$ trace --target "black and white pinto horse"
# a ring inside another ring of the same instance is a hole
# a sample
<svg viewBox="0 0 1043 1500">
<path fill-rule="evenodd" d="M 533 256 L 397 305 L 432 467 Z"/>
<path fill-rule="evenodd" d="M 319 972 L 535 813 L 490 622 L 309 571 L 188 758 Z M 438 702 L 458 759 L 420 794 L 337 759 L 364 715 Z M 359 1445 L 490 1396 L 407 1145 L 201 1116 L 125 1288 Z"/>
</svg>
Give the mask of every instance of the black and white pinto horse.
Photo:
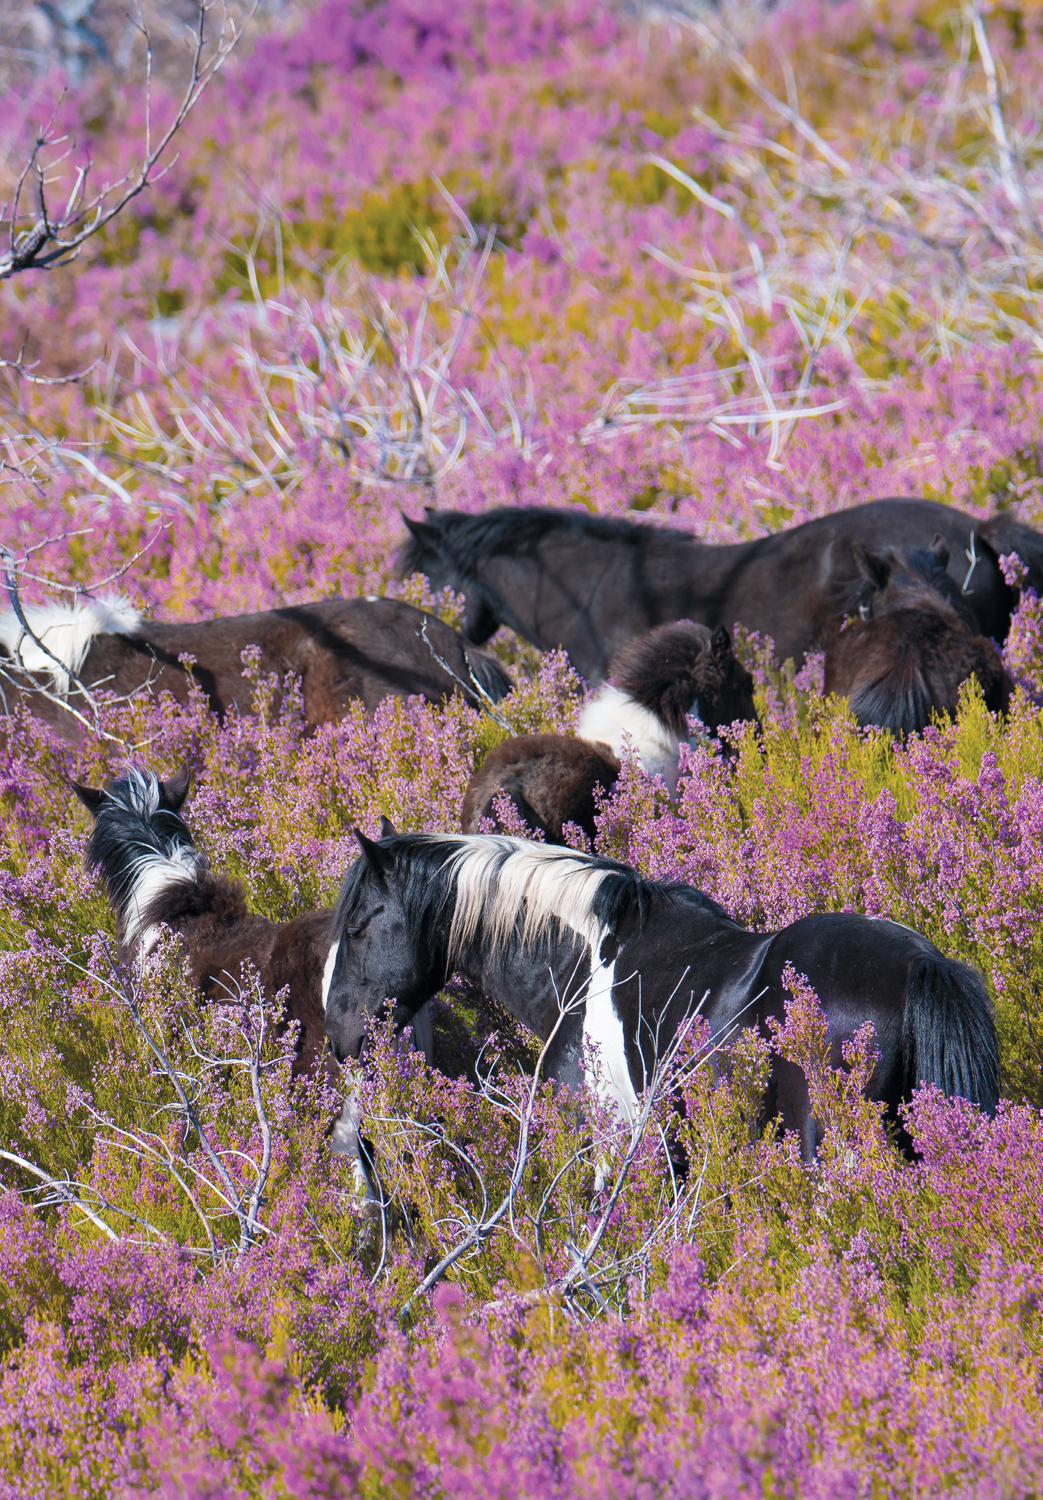
<svg viewBox="0 0 1043 1500">
<path fill-rule="evenodd" d="M 249 910 L 240 886 L 212 871 L 180 813 L 190 785 L 187 767 L 165 781 L 146 769 L 132 769 L 102 790 L 71 784 L 94 820 L 85 863 L 104 879 L 116 917 L 119 957 L 132 969 L 148 958 L 166 929 L 180 941 L 190 980 L 210 1002 L 228 1002 L 240 995 L 245 963 L 253 965 L 268 1000 L 285 991 L 284 1025 L 298 1023 L 294 1076 L 331 1064 L 324 1037 L 324 998 L 330 981 L 332 908 L 322 908 L 278 924 Z M 332 1140 L 333 1153 L 351 1156 L 361 1191 L 372 1198 L 374 1189 L 357 1147 L 357 1087 L 352 1083 Z M 412 1043 L 431 1060 L 434 1051 L 430 1011 L 422 1008 L 412 1020 Z"/>
<path fill-rule="evenodd" d="M 593 686 L 603 680 L 615 655 L 630 639 L 655 626 L 682 619 L 731 630 L 738 624 L 772 638 L 779 662 L 825 648 L 847 617 L 871 601 L 852 554 L 854 544 L 869 548 L 923 548 L 940 532 L 951 550 L 950 575 L 967 600 L 981 635 L 1003 641 L 1018 597 L 999 571 L 998 556 L 1015 550 L 1028 566 L 1030 584 L 1043 593 L 1043 537 L 1003 511 L 983 522 L 944 504 L 921 499 L 886 498 L 833 513 L 781 532 L 729 545 L 709 545 L 690 533 L 671 527 L 593 515 L 582 509 L 500 507 L 476 515 L 428 509 L 424 521 L 405 520 L 411 536 L 399 554 L 399 576 L 422 572 L 435 590 L 449 586 L 466 597 L 464 634 L 480 646 L 502 623 L 542 649 L 563 647 L 577 671 Z"/>
<path fill-rule="evenodd" d="M 750 933 L 695 888 L 650 883 L 627 866 L 567 849 L 507 837 L 389 833 L 376 843 L 358 833 L 361 855 L 347 874 L 334 915 L 325 1002 L 325 1031 L 339 1059 L 357 1057 L 368 1023 L 393 998 L 402 1025 L 458 971 L 474 981 L 547 1044 L 546 1073 L 568 1086 L 590 1085 L 627 1118 L 680 1025 L 700 1007 L 718 1047 L 742 1028 L 784 1017 L 783 971 L 788 963 L 809 978 L 827 1017 L 831 1060 L 841 1067 L 843 1043 L 871 1021 L 880 1051 L 868 1094 L 892 1114 L 921 1081 L 994 1110 L 997 1101 L 998 1055 L 990 1004 L 980 976 L 904 926 L 849 914 L 810 915 L 775 933 Z M 763 1110 L 799 1134 L 804 1159 L 815 1157 L 819 1136 L 804 1075 L 794 1063 L 775 1058 Z"/>
<path fill-rule="evenodd" d="M 473 707 L 502 698 L 513 686 L 498 662 L 435 617 L 399 600 L 381 597 L 324 599 L 305 605 L 195 622 L 165 622 L 143 618 L 125 599 L 111 597 L 88 600 L 74 607 L 27 608 L 23 613 L 31 635 L 13 612 L 0 613 L 0 680 L 24 691 L 33 712 L 71 739 L 79 739 L 78 721 L 62 705 L 84 709 L 84 693 L 100 689 L 123 698 L 141 692 L 167 691 L 184 704 L 194 682 L 219 718 L 231 707 L 251 714 L 253 688 L 244 680 L 243 651 L 257 646 L 260 671 L 280 678 L 273 707 L 278 712 L 285 676 L 299 677 L 305 718 L 309 727 L 342 719 L 356 700 L 370 713 L 384 697 L 418 695 L 439 703 L 460 690 Z M 182 655 L 192 657 L 191 667 L 182 664 Z"/>
</svg>

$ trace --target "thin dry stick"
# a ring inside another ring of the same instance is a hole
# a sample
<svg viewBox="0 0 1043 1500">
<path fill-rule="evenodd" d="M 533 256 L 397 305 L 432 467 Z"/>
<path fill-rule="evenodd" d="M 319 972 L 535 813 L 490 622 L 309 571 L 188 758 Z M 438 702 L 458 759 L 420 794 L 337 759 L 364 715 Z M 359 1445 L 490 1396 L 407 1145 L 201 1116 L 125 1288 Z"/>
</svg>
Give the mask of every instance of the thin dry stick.
<svg viewBox="0 0 1043 1500">
<path fill-rule="evenodd" d="M 90 163 L 77 169 L 66 205 L 53 217 L 47 201 L 48 174 L 58 163 L 42 164 L 43 151 L 64 144 L 67 138 L 52 136 L 54 116 L 38 135 L 16 184 L 13 200 L 0 211 L 0 224 L 8 224 L 8 248 L 0 257 L 0 281 L 30 270 L 52 269 L 75 260 L 86 242 L 104 229 L 137 196 L 167 171 L 173 162 L 157 171 L 158 163 L 211 80 L 227 60 L 257 8 L 255 0 L 241 23 L 230 20 L 225 10 L 215 52 L 204 62 L 207 17 L 215 7 L 212 0 L 198 0 L 190 78 L 170 126 L 153 141 L 152 102 L 152 46 L 148 31 L 142 27 L 146 50 L 144 153 L 138 167 L 88 198 L 86 192 Z M 22 194 L 31 175 L 35 185 L 36 209 L 27 214 L 21 211 Z M 23 228 L 18 227 L 27 217 L 32 221 Z"/>
</svg>

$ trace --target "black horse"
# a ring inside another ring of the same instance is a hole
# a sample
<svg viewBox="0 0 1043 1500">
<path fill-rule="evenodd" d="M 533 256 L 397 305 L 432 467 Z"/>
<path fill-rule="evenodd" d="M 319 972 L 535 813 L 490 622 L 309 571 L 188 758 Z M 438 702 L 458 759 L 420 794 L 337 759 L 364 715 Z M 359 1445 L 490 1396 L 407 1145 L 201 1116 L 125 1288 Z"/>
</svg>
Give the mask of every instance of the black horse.
<svg viewBox="0 0 1043 1500">
<path fill-rule="evenodd" d="M 939 532 L 951 548 L 951 574 L 964 592 L 981 634 L 1003 640 L 1018 597 L 999 572 L 998 555 L 1016 550 L 1027 565 L 1031 584 L 1043 592 L 1043 536 L 1002 513 L 982 523 L 948 506 L 927 500 L 890 498 L 841 511 L 779 533 L 734 545 L 710 546 L 677 529 L 593 516 L 582 510 L 499 508 L 477 515 L 429 510 L 423 523 L 405 518 L 411 537 L 399 555 L 400 574 L 425 573 L 434 589 L 450 586 L 466 596 L 465 634 L 479 645 L 504 623 L 540 648 L 564 647 L 577 671 L 592 684 L 602 681 L 614 656 L 628 640 L 656 625 L 688 618 L 711 627 L 742 625 L 772 638 L 779 661 L 825 647 L 845 618 L 872 601 L 852 554 L 853 543 L 872 549 L 922 547 Z"/>
<path fill-rule="evenodd" d="M 357 834 L 362 854 L 346 876 L 332 923 L 331 976 L 326 998 L 326 1032 L 339 1059 L 357 1056 L 370 1017 L 396 996 L 396 1018 L 404 1023 L 458 971 L 476 982 L 549 1045 L 547 1074 L 569 1085 L 592 1084 L 626 1116 L 683 1021 L 700 1006 L 718 1045 L 742 1028 L 784 1016 L 783 972 L 788 962 L 809 978 L 827 1016 L 832 1063 L 842 1066 L 842 1045 L 867 1021 L 874 1025 L 880 1055 L 869 1085 L 869 1097 L 884 1102 L 891 1114 L 922 1080 L 993 1110 L 997 1101 L 998 1054 L 989 1000 L 979 976 L 906 927 L 847 913 L 805 917 L 777 933 L 750 933 L 695 888 L 648 883 L 635 870 L 607 859 L 502 836 L 398 835 L 389 830 L 378 843 Z M 799 1132 L 804 1158 L 814 1157 L 819 1139 L 806 1079 L 796 1064 L 774 1060 L 764 1110 Z"/>
</svg>

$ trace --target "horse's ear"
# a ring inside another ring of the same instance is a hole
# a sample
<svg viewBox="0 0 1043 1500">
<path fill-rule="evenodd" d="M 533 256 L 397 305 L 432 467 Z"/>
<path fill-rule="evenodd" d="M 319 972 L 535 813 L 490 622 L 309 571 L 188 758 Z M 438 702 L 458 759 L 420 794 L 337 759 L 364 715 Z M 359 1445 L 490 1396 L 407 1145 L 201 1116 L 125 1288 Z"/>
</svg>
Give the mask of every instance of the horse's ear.
<svg viewBox="0 0 1043 1500">
<path fill-rule="evenodd" d="M 947 568 L 950 558 L 950 551 L 949 544 L 941 533 L 936 533 L 928 549 L 938 562 L 941 568 Z"/>
<path fill-rule="evenodd" d="M 435 528 L 421 521 L 414 520 L 403 512 L 402 518 L 407 529 L 414 538 L 418 541 L 434 545 L 438 543 L 438 536 Z"/>
<path fill-rule="evenodd" d="M 393 864 L 393 857 L 378 843 L 370 839 L 357 828 L 354 831 L 362 855 L 372 873 L 380 885 L 384 886 L 386 877 Z"/>
<path fill-rule="evenodd" d="M 391 820 L 386 815 L 381 817 L 381 839 L 397 836 L 397 830 Z"/>
<path fill-rule="evenodd" d="M 70 785 L 77 796 L 89 811 L 92 817 L 96 818 L 105 800 L 106 795 L 104 791 L 80 784 L 74 781 L 70 781 Z"/>
<path fill-rule="evenodd" d="M 711 639 L 711 647 L 713 655 L 717 661 L 724 661 L 730 656 L 732 649 L 732 643 L 730 633 L 724 625 L 719 625 L 714 629 Z"/>
<path fill-rule="evenodd" d="M 856 568 L 863 578 L 876 589 L 884 589 L 891 574 L 891 562 L 885 557 L 870 551 L 861 543 L 855 541 L 852 545 L 852 552 Z"/>
<path fill-rule="evenodd" d="M 160 783 L 160 790 L 174 812 L 178 813 L 187 796 L 190 784 L 191 774 L 189 765 L 186 761 L 170 778 Z"/>
</svg>

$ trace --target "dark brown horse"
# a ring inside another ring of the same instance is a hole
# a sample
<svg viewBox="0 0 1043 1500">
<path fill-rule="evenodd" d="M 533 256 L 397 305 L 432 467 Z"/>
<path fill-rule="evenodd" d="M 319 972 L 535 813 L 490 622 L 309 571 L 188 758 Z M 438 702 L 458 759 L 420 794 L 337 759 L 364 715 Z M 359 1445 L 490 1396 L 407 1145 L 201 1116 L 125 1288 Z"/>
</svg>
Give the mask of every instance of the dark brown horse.
<svg viewBox="0 0 1043 1500">
<path fill-rule="evenodd" d="M 232 705 L 249 714 L 253 688 L 244 678 L 243 651 L 258 646 L 261 673 L 299 676 L 308 725 L 342 719 L 352 701 L 360 700 L 370 712 L 386 695 L 421 695 L 437 703 L 459 689 L 473 705 L 484 695 L 497 702 L 512 686 L 499 664 L 436 618 L 401 601 L 387 598 L 334 599 L 308 605 L 194 623 L 167 623 L 144 619 L 122 600 L 92 600 L 77 608 L 28 611 L 28 623 L 37 640 L 27 636 L 13 614 L 0 616 L 0 666 L 8 680 L 30 689 L 34 680 L 79 708 L 84 698 L 75 683 L 125 696 L 141 690 L 168 691 L 181 703 L 187 700 L 191 677 L 203 690 L 219 717 Z M 33 710 L 62 732 L 77 737 L 74 718 L 38 691 L 29 693 Z M 180 661 L 183 654 L 194 658 L 189 670 Z"/>
<path fill-rule="evenodd" d="M 462 811 L 463 832 L 478 833 L 482 819 L 490 819 L 497 831 L 503 830 L 494 805 L 499 794 L 505 793 L 528 828 L 541 830 L 550 842 L 561 843 L 564 823 L 575 823 L 593 841 L 598 789 L 607 793 L 616 782 L 628 746 L 647 773 L 662 775 L 672 795 L 676 785 L 680 744 L 688 737 L 688 717 L 699 718 L 710 733 L 736 721 L 755 720 L 752 677 L 735 657 L 727 630 L 682 621 L 647 632 L 625 647 L 612 665 L 611 685 L 603 688 L 585 707 L 578 728 L 579 738 L 548 734 L 516 736 L 494 747 L 468 785 Z"/>
<path fill-rule="evenodd" d="M 574 667 L 592 684 L 602 681 L 621 646 L 655 625 L 689 617 L 710 627 L 742 625 L 772 638 L 779 661 L 825 647 L 847 617 L 867 603 L 866 582 L 853 561 L 853 543 L 872 549 L 924 547 L 939 532 L 951 548 L 951 577 L 964 594 L 981 634 L 1004 640 L 1017 596 L 999 572 L 998 555 L 1016 550 L 1028 567 L 1030 584 L 1043 593 L 1043 536 L 1002 513 L 982 522 L 945 505 L 921 499 L 881 499 L 749 542 L 712 546 L 681 530 L 593 516 L 583 510 L 502 508 L 475 515 L 428 510 L 425 522 L 406 521 L 411 537 L 399 556 L 400 573 L 425 573 L 435 589 L 450 586 L 466 596 L 465 633 L 479 645 L 504 623 L 542 649 L 564 647 Z"/>
<path fill-rule="evenodd" d="M 825 650 L 824 691 L 847 697 L 858 724 L 886 728 L 898 735 L 921 731 L 936 713 L 956 714 L 961 685 L 973 675 L 981 685 L 986 705 L 993 712 L 1006 711 L 1014 685 L 993 642 L 976 632 L 974 618 L 945 570 L 950 555 L 945 540 L 938 535 L 929 550 L 875 554 L 856 550 L 856 559 L 874 588 L 874 605 L 859 618 L 851 620 Z"/>
<path fill-rule="evenodd" d="M 287 991 L 284 1023 L 299 1023 L 294 1076 L 312 1071 L 323 1058 L 325 1007 L 337 946 L 331 944 L 331 909 L 324 908 L 278 924 L 249 911 L 239 886 L 211 872 L 180 813 L 190 783 L 187 766 L 164 783 L 149 770 L 132 770 L 101 791 L 73 783 L 74 790 L 95 819 L 86 862 L 103 876 L 116 914 L 120 958 L 130 966 L 151 950 L 164 927 L 180 939 L 192 982 L 213 1002 L 237 997 L 245 961 L 254 965 L 268 999 Z M 333 1153 L 350 1156 L 360 1190 L 371 1200 L 377 1195 L 356 1130 L 357 1089 L 351 1086 L 331 1142 Z M 411 1020 L 413 1043 L 432 1059 L 433 1035 L 429 1009 Z M 335 1073 L 337 1068 L 327 1051 L 324 1064 Z"/>
<path fill-rule="evenodd" d="M 209 1000 L 229 1000 L 236 992 L 245 960 L 254 964 L 269 998 L 288 986 L 286 1019 L 301 1024 L 295 1074 L 313 1068 L 324 1046 L 323 973 L 330 945 L 331 909 L 325 908 L 279 924 L 249 911 L 240 887 L 210 871 L 204 855 L 196 848 L 180 812 L 189 787 L 187 767 L 164 783 L 149 771 L 131 771 L 101 791 L 74 783 L 74 790 L 95 819 L 86 862 L 104 878 L 116 917 L 120 959 L 132 965 L 152 948 L 164 926 L 181 938 L 191 980 Z"/>
</svg>

